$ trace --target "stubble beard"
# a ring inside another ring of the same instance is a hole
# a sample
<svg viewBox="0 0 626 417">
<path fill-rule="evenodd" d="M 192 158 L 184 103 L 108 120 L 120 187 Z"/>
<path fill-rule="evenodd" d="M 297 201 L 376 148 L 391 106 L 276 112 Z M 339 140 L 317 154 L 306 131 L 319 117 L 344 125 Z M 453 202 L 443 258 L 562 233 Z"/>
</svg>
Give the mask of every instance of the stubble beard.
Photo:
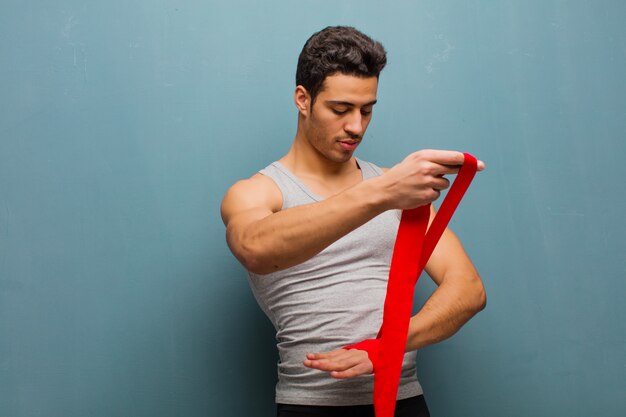
<svg viewBox="0 0 626 417">
<path fill-rule="evenodd" d="M 349 161 L 352 157 L 353 151 L 350 151 L 340 148 L 338 144 L 341 140 L 345 140 L 349 139 L 361 141 L 362 136 L 340 135 L 329 137 L 323 130 L 318 128 L 316 124 L 313 124 L 309 141 L 314 150 L 324 158 L 335 163 L 343 163 Z"/>
</svg>

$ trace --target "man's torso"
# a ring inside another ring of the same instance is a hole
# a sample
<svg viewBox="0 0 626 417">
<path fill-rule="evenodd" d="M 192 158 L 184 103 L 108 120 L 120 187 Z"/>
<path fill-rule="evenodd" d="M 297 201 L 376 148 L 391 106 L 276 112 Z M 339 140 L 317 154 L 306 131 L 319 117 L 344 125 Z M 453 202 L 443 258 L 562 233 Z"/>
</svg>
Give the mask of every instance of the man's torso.
<svg viewBox="0 0 626 417">
<path fill-rule="evenodd" d="M 351 405 L 372 403 L 373 376 L 369 375 L 347 380 L 332 379 L 327 373 L 305 367 L 303 363 L 306 353 L 331 351 L 361 340 L 375 337 L 382 322 L 382 312 L 392 251 L 399 222 L 399 210 L 385 212 L 335 242 L 311 259 L 288 269 L 261 276 L 249 272 L 249 282 L 259 304 L 275 326 L 279 356 L 276 402 L 287 404 L 328 405 Z M 273 180 L 280 189 L 283 197 L 283 209 L 316 202 L 322 199 L 281 164 L 276 162 L 259 172 Z M 415 375 L 415 352 L 406 353 L 398 399 L 422 394 Z M 358 160 L 364 180 L 383 173 L 381 169 L 372 164 Z"/>
</svg>

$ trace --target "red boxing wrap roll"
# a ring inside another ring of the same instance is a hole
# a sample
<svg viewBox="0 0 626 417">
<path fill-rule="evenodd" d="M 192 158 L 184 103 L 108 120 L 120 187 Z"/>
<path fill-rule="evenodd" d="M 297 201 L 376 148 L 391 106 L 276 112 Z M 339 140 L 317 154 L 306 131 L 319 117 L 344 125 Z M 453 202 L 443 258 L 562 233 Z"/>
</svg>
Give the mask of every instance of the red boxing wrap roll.
<svg viewBox="0 0 626 417">
<path fill-rule="evenodd" d="M 374 404 L 376 417 L 394 417 L 399 382 L 405 350 L 415 285 L 422 271 L 474 176 L 477 170 L 477 160 L 472 155 L 465 153 L 465 160 L 457 176 L 432 223 L 429 228 L 430 204 L 413 209 L 403 211 L 396 239 L 390 268 L 387 292 L 385 300 L 382 326 L 376 339 L 370 339 L 343 348 L 365 350 L 374 367 Z"/>
</svg>

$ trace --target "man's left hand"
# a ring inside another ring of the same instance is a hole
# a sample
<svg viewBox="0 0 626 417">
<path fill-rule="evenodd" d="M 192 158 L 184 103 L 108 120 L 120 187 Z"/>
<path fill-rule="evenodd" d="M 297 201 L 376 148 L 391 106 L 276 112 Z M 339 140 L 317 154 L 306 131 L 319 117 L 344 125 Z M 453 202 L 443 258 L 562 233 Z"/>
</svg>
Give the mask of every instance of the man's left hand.
<svg viewBox="0 0 626 417">
<path fill-rule="evenodd" d="M 373 373 L 373 365 L 368 356 L 366 351 L 358 349 L 339 349 L 330 352 L 322 353 L 311 353 L 307 354 L 307 358 L 304 362 L 304 365 L 310 368 L 317 369 L 328 372 L 333 378 L 344 379 L 351 378 L 362 375 Z"/>
</svg>

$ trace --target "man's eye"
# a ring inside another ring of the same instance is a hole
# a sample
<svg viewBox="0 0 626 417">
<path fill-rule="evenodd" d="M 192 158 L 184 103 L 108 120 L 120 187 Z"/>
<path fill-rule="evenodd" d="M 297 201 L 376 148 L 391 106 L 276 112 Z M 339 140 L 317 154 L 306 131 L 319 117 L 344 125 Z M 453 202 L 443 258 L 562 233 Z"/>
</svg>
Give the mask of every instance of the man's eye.
<svg viewBox="0 0 626 417">
<path fill-rule="evenodd" d="M 338 115 L 343 115 L 347 113 L 347 110 L 344 110 L 332 109 L 333 112 Z"/>
<path fill-rule="evenodd" d="M 371 115 L 372 111 L 373 110 L 361 110 L 361 114 L 364 116 L 368 116 Z"/>
</svg>

